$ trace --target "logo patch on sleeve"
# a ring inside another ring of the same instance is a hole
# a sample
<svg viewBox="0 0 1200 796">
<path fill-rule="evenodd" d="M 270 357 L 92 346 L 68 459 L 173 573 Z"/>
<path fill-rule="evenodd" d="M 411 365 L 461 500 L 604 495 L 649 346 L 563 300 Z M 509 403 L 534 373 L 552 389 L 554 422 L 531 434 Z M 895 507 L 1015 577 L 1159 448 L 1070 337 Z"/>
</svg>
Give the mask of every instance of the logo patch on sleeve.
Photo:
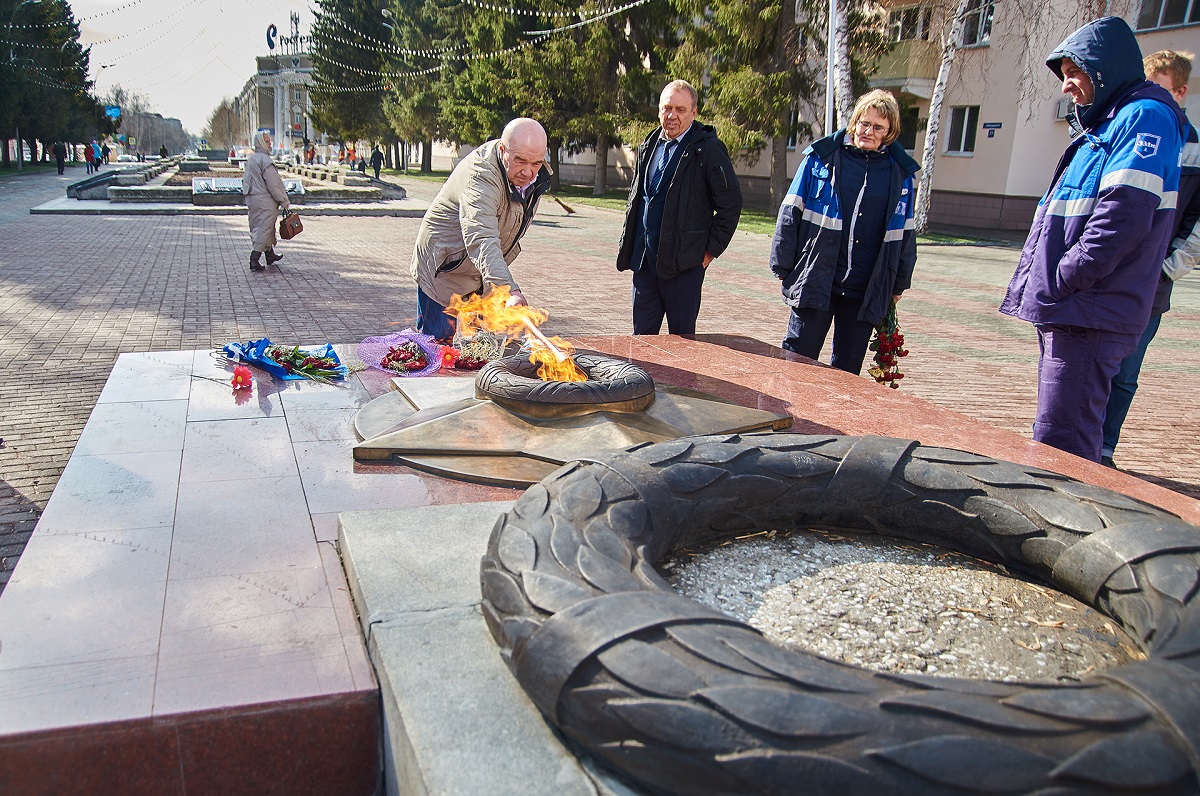
<svg viewBox="0 0 1200 796">
<path fill-rule="evenodd" d="M 1153 157 L 1157 153 L 1161 139 L 1161 137 L 1157 135 L 1145 133 L 1138 133 L 1134 145 L 1134 152 L 1142 159 Z"/>
</svg>

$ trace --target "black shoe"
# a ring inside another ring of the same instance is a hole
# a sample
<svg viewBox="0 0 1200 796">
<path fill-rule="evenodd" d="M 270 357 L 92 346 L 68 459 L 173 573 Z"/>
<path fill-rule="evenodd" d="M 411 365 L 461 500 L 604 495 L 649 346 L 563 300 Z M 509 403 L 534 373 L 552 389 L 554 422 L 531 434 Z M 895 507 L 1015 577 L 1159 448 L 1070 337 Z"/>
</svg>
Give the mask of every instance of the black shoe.
<svg viewBox="0 0 1200 796">
<path fill-rule="evenodd" d="M 256 251 L 251 254 L 249 264 L 250 271 L 261 271 L 265 270 L 265 266 L 261 262 L 261 253 Z"/>
<path fill-rule="evenodd" d="M 1114 462 L 1113 458 L 1110 456 L 1101 456 L 1100 463 L 1104 466 L 1114 469 L 1118 469 Z"/>
<path fill-rule="evenodd" d="M 283 255 L 278 255 L 274 253 L 273 249 L 270 249 L 265 252 L 266 257 L 267 265 L 273 265 L 283 259 Z"/>
</svg>

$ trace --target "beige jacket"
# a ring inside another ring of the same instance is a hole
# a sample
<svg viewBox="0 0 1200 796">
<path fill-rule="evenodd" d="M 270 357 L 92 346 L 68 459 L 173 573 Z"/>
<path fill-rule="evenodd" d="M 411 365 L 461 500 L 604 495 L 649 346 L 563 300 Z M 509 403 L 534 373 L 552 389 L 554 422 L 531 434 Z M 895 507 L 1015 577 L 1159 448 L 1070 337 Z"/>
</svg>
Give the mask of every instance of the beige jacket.
<svg viewBox="0 0 1200 796">
<path fill-rule="evenodd" d="M 279 209 L 288 209 L 290 204 L 283 181 L 269 155 L 262 151 L 257 151 L 246 160 L 243 179 L 243 190 L 248 211 L 248 218 L 252 242 L 252 250 L 261 252 L 273 248 L 277 241 L 275 227 Z"/>
<path fill-rule="evenodd" d="M 508 267 L 522 251 L 519 243 L 536 211 L 541 194 L 549 186 L 549 168 L 544 166 L 529 189 L 527 206 L 515 194 L 498 158 L 499 139 L 487 142 L 465 156 L 455 168 L 426 212 L 420 226 L 411 263 L 412 277 L 424 294 L 445 307 L 453 295 L 466 296 L 483 290 L 485 282 L 489 287 L 504 284 L 519 289 Z"/>
</svg>

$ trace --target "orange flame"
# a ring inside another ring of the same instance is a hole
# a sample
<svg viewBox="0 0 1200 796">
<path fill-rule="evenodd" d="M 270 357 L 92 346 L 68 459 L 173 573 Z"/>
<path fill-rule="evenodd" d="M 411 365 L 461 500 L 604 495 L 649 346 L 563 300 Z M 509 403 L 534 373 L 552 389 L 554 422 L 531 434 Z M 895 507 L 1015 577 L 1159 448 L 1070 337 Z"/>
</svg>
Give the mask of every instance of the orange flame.
<svg viewBox="0 0 1200 796">
<path fill-rule="evenodd" d="M 530 361 L 539 365 L 538 376 L 544 381 L 587 381 L 587 376 L 575 363 L 572 357 L 574 346 L 560 337 L 547 338 L 536 328 L 548 319 L 549 315 L 545 310 L 526 306 L 507 306 L 511 289 L 506 285 L 498 285 L 485 295 L 474 295 L 466 299 L 456 295 L 451 298 L 446 313 L 457 318 L 457 329 L 460 337 L 468 338 L 482 331 L 506 335 L 511 340 L 521 339 L 530 345 Z"/>
</svg>

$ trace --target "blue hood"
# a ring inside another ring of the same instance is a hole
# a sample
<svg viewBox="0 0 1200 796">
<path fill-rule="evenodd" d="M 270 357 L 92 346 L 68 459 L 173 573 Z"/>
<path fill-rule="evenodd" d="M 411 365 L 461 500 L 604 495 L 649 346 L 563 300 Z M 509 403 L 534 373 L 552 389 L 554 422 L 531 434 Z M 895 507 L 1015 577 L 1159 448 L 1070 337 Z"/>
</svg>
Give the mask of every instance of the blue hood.
<svg viewBox="0 0 1200 796">
<path fill-rule="evenodd" d="M 1089 129 L 1105 116 L 1114 103 L 1136 85 L 1145 81 L 1142 55 L 1134 33 L 1123 18 L 1109 16 L 1089 22 L 1067 37 L 1046 59 L 1046 64 L 1058 78 L 1062 79 L 1061 62 L 1063 58 L 1069 58 L 1087 73 L 1095 88 L 1095 98 L 1091 106 L 1080 106 L 1080 122 L 1085 129 Z"/>
</svg>

